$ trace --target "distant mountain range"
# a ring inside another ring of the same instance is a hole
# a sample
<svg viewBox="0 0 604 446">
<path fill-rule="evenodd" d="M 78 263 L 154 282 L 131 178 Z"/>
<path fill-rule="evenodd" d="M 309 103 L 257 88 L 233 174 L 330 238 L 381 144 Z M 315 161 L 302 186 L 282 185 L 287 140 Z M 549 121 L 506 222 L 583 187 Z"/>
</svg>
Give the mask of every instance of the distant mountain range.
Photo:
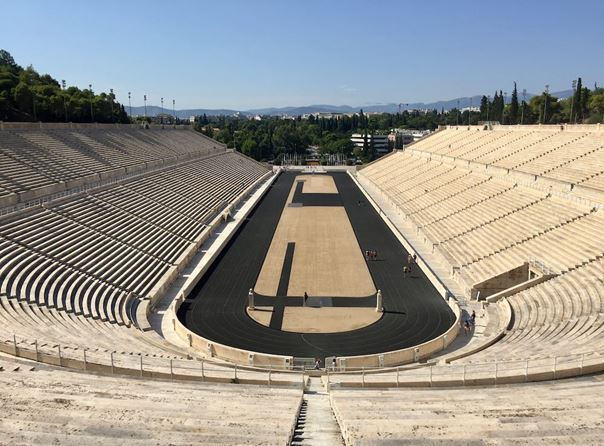
<svg viewBox="0 0 604 446">
<path fill-rule="evenodd" d="M 208 115 L 234 115 L 238 113 L 245 116 L 262 115 L 278 116 L 285 115 L 295 116 L 310 113 L 351 113 L 358 112 L 361 108 L 365 112 L 397 113 L 399 104 L 393 103 L 352 107 L 347 105 L 333 105 L 321 104 L 304 106 L 278 107 L 243 110 L 221 109 L 192 109 L 176 110 L 177 118 L 185 119 L 191 116 Z M 401 104 L 401 110 L 423 109 L 450 110 L 458 106 L 461 108 L 479 107 L 482 94 L 470 97 L 462 97 L 449 100 L 426 103 L 421 102 L 415 103 Z M 162 112 L 162 108 L 157 106 L 147 106 L 147 116 L 156 116 Z M 569 90 L 550 93 L 556 97 L 563 99 L 572 96 L 573 91 Z M 132 115 L 137 116 L 145 115 L 145 107 L 132 107 Z M 172 109 L 164 107 L 163 112 L 172 115 Z M 527 92 L 526 99 L 528 100 L 535 95 Z M 508 104 L 512 94 L 508 94 L 507 98 Z M 523 99 L 520 93 L 519 100 Z M 128 107 L 124 107 L 128 113 Z"/>
</svg>

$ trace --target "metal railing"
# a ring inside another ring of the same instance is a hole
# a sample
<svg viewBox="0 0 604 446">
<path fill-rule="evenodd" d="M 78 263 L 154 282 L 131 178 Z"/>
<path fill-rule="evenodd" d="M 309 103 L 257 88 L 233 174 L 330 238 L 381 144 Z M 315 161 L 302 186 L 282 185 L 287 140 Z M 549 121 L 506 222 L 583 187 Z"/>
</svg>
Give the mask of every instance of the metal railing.
<svg viewBox="0 0 604 446">
<path fill-rule="evenodd" d="M 33 340 L 12 335 L 12 339 L 0 341 L 0 352 L 41 363 L 78 370 L 113 375 L 133 376 L 172 380 L 251 384 L 271 386 L 283 386 L 304 388 L 308 376 L 304 369 L 289 371 L 271 368 L 249 367 L 220 363 L 203 359 L 190 359 L 178 357 L 162 357 L 148 356 L 141 353 L 119 353 L 115 351 L 82 348 L 44 341 L 40 343 L 37 338 Z"/>
<path fill-rule="evenodd" d="M 389 369 L 365 368 L 359 370 L 342 372 L 332 369 L 326 371 L 327 387 L 342 386 L 382 386 L 390 384 L 394 387 L 409 385 L 427 386 L 431 387 L 437 385 L 468 385 L 528 382 L 579 376 L 604 370 L 604 354 L 600 350 L 576 354 L 549 356 L 541 358 L 527 358 L 515 360 L 474 363 L 467 363 L 455 365 L 428 365 L 423 367 L 405 368 L 398 367 Z M 360 374 L 360 380 L 346 379 L 347 376 Z M 338 377 L 334 382 L 334 373 Z"/>
<path fill-rule="evenodd" d="M 327 387 L 416 386 L 427 387 L 449 385 L 456 386 L 528 382 L 563 378 L 604 371 L 604 352 L 595 351 L 573 354 L 526 358 L 514 360 L 444 365 L 426 364 L 414 364 L 403 367 L 380 368 L 376 367 L 363 367 L 358 369 L 342 371 L 330 366 L 314 372 L 303 366 L 287 370 L 271 367 L 250 367 L 216 362 L 204 359 L 189 359 L 178 357 L 157 357 L 136 353 L 119 353 L 115 351 L 102 351 L 45 342 L 41 344 L 37 339 L 32 340 L 13 335 L 12 339 L 0 341 L 0 352 L 50 365 L 111 375 L 134 376 L 175 381 L 199 381 L 204 382 L 252 384 L 271 386 L 305 387 L 308 377 L 317 373 L 324 375 Z"/>
</svg>

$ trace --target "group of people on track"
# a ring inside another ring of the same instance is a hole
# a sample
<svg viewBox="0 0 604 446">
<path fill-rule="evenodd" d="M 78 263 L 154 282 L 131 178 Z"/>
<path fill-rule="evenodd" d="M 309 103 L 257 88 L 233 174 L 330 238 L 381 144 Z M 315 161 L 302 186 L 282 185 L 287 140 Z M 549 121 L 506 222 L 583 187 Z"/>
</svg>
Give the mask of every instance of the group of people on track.
<svg viewBox="0 0 604 446">
<path fill-rule="evenodd" d="M 366 260 L 377 260 L 377 256 L 378 256 L 377 250 L 366 250 L 365 253 Z"/>
<path fill-rule="evenodd" d="M 407 274 L 411 274 L 414 268 L 413 265 L 417 263 L 417 255 L 415 254 L 408 254 L 407 260 L 407 264 L 403 266 L 403 278 L 406 278 Z"/>
</svg>

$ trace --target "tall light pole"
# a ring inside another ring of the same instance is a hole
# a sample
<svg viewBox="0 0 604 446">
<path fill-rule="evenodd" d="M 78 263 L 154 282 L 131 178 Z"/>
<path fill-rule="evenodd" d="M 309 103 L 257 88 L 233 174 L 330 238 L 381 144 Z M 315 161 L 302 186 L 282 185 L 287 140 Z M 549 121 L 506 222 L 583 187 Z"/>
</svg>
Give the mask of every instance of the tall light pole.
<svg viewBox="0 0 604 446">
<path fill-rule="evenodd" d="M 63 92 L 64 111 L 65 113 L 65 122 L 68 122 L 67 108 L 66 103 L 66 82 L 65 80 L 61 80 L 61 85 Z"/>
<path fill-rule="evenodd" d="M 504 92 L 504 98 L 502 114 L 502 124 L 505 125 L 505 107 L 507 99 L 507 92 Z"/>
<path fill-rule="evenodd" d="M 147 108 L 146 103 L 147 99 L 147 95 L 145 93 L 144 98 L 144 117 L 146 121 L 147 115 Z"/>
<path fill-rule="evenodd" d="M 176 125 L 176 121 L 175 106 L 175 99 L 173 99 L 173 113 L 174 121 L 174 125 Z"/>
<path fill-rule="evenodd" d="M 94 122 L 93 107 L 93 97 L 92 84 L 89 84 L 90 96 L 90 106 L 91 122 Z"/>
<path fill-rule="evenodd" d="M 163 126 L 163 103 L 164 99 L 165 98 L 161 97 L 161 110 L 160 121 Z"/>
<path fill-rule="evenodd" d="M 132 114 L 131 97 L 131 92 L 128 92 L 129 107 L 129 111 L 130 119 L 132 119 Z"/>
<path fill-rule="evenodd" d="M 524 113 L 526 105 L 526 93 L 527 93 L 526 89 L 523 89 L 522 91 L 523 101 L 523 105 L 521 115 L 521 125 L 523 125 L 524 115 Z"/>
<path fill-rule="evenodd" d="M 114 120 L 113 101 L 114 95 L 114 91 L 111 87 L 110 92 L 110 97 L 111 115 L 111 121 L 113 124 Z"/>
</svg>

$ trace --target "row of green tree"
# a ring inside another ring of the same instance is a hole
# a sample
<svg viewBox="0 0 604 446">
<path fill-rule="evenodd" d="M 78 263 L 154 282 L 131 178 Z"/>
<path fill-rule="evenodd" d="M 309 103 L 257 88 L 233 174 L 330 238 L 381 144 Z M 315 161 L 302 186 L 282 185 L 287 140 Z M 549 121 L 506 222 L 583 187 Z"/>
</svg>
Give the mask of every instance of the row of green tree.
<svg viewBox="0 0 604 446">
<path fill-rule="evenodd" d="M 604 89 L 598 88 L 596 84 L 593 90 L 583 86 L 580 76 L 573 84 L 573 93 L 571 97 L 561 100 L 550 94 L 547 88 L 541 95 L 533 96 L 528 102 L 524 99 L 519 101 L 516 82 L 514 85 L 512 94 L 508 102 L 506 93 L 496 91 L 493 97 L 483 96 L 481 100 L 479 113 L 477 118 L 481 121 L 496 121 L 502 124 L 532 124 L 539 123 L 548 124 L 571 123 L 595 123 L 602 122 L 604 118 Z"/>
<path fill-rule="evenodd" d="M 283 119 L 279 117 L 264 117 L 260 120 L 250 119 L 246 117 L 199 116 L 195 125 L 196 129 L 258 160 L 274 160 L 278 162 L 284 153 L 304 153 L 310 145 L 316 147 L 321 156 L 338 153 L 368 161 L 375 156 L 370 144 L 357 148 L 350 142 L 351 133 L 358 133 L 365 135 L 389 133 L 392 129 L 403 129 L 434 130 L 440 125 L 473 125 L 487 121 L 505 124 L 526 124 L 595 123 L 604 121 L 604 89 L 595 86 L 593 90 L 583 87 L 581 77 L 574 83 L 574 94 L 569 98 L 561 100 L 546 91 L 527 100 L 519 100 L 515 82 L 510 99 L 500 90 L 492 96 L 483 96 L 478 110 L 442 110 L 408 111 L 367 115 L 362 111 L 353 115 L 341 115 L 329 118 L 309 116 L 307 120 L 299 116 L 293 119 Z"/>
<path fill-rule="evenodd" d="M 94 94 L 91 88 L 82 90 L 76 87 L 67 87 L 65 80 L 59 82 L 47 74 L 41 75 L 31 66 L 24 68 L 18 65 L 10 54 L 4 50 L 0 50 L 0 120 L 11 121 L 76 122 L 127 123 L 129 119 L 122 104 L 116 102 L 114 92 Z"/>
</svg>

